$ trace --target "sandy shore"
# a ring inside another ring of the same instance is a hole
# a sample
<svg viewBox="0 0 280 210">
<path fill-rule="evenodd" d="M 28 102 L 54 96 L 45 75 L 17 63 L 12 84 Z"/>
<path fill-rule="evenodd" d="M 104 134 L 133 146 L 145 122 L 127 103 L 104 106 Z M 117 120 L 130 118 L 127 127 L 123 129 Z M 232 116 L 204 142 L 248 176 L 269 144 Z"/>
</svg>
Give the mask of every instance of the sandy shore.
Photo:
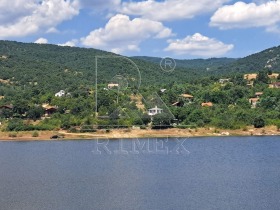
<svg viewBox="0 0 280 210">
<path fill-rule="evenodd" d="M 143 130 L 135 129 L 118 129 L 112 130 L 108 133 L 104 130 L 100 130 L 96 132 L 92 133 L 69 133 L 66 131 L 61 130 L 59 131 L 39 131 L 39 137 L 32 137 L 33 132 L 18 132 L 15 137 L 10 137 L 11 133 L 15 134 L 14 132 L 0 132 L 0 141 L 36 141 L 51 140 L 50 137 L 54 135 L 62 135 L 64 136 L 63 140 L 80 139 L 95 139 L 108 138 L 112 139 L 117 138 L 136 138 L 169 137 L 190 137 L 225 136 L 253 136 L 276 135 L 280 135 L 280 131 L 278 131 L 276 127 L 272 126 L 258 129 L 249 126 L 246 130 L 230 130 L 210 128 L 186 129 L 177 129 L 177 128 L 161 130 L 153 130 L 147 129 Z"/>
</svg>

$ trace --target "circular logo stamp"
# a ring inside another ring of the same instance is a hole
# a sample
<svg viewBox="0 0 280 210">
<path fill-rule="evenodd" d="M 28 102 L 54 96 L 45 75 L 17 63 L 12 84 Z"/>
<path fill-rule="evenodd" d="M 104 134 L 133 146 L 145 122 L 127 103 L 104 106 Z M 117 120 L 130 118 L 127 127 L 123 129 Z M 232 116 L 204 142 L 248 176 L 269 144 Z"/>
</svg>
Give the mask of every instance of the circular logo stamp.
<svg viewBox="0 0 280 210">
<path fill-rule="evenodd" d="M 169 57 L 166 57 L 162 59 L 160 63 L 160 66 L 163 71 L 168 72 L 172 72 L 174 71 L 176 67 L 176 63 L 174 59 Z"/>
</svg>

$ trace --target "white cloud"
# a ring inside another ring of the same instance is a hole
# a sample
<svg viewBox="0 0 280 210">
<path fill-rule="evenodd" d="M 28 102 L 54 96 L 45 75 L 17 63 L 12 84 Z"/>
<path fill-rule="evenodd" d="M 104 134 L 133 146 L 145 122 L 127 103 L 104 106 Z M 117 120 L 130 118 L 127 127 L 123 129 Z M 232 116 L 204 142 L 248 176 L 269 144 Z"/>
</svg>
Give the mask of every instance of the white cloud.
<svg viewBox="0 0 280 210">
<path fill-rule="evenodd" d="M 162 1 L 148 0 L 147 1 L 133 2 L 126 2 L 122 3 L 120 11 L 125 14 L 132 15 L 137 15 L 153 20 L 164 21 L 168 21 L 182 19 L 187 19 L 192 18 L 197 15 L 214 11 L 225 3 L 230 0 L 201 0 L 197 1 L 189 0 L 166 0 Z"/>
<path fill-rule="evenodd" d="M 40 44 L 47 44 L 48 42 L 48 40 L 44 38 L 40 38 L 38 39 L 33 43 Z"/>
<path fill-rule="evenodd" d="M 120 6 L 121 0 L 80 0 L 80 3 L 81 7 L 86 8 L 90 8 L 96 11 L 99 10 L 113 10 Z"/>
<path fill-rule="evenodd" d="M 17 0 L 12 3 L 11 2 L 10 0 L 1 0 L 0 3 L 0 12 L 1 10 L 0 17 L 0 25 L 7 23 L 10 23 L 19 19 L 20 18 L 29 14 L 34 10 L 34 6 L 36 6 L 33 2 L 32 0 Z"/>
<path fill-rule="evenodd" d="M 218 27 L 221 29 L 242 28 L 255 27 L 263 27 L 269 28 L 275 28 L 280 21 L 280 1 L 270 1 L 268 2 L 259 4 L 253 3 L 248 4 L 243 2 L 238 2 L 233 5 L 229 5 L 219 8 L 211 18 L 210 26 Z"/>
<path fill-rule="evenodd" d="M 176 54 L 184 54 L 197 56 L 208 57 L 216 57 L 221 56 L 225 54 L 234 48 L 234 45 L 230 44 L 229 45 L 225 44 L 224 43 L 213 38 L 209 38 L 198 33 L 193 34 L 195 35 L 185 37 L 184 39 L 170 40 L 169 41 L 169 46 L 164 50 L 167 51 L 173 52 Z"/>
<path fill-rule="evenodd" d="M 171 29 L 167 28 L 163 24 L 159 22 L 146 19 L 139 18 L 131 19 L 125 15 L 117 14 L 109 20 L 105 27 L 97 29 L 91 32 L 88 36 L 81 39 L 82 44 L 85 46 L 97 48 L 111 51 L 117 53 L 121 53 L 124 51 L 139 51 L 139 44 L 143 41 L 149 38 L 165 38 L 169 37 L 173 35 Z"/>
<path fill-rule="evenodd" d="M 32 34 L 36 33 L 40 31 L 46 31 L 50 30 L 62 22 L 71 18 L 79 13 L 79 5 L 78 0 L 42 0 L 39 4 L 37 0 L 15 0 L 12 5 L 10 0 L 1 0 L 0 7 L 1 14 L 0 17 L 0 38 L 5 38 L 26 36 Z"/>
<path fill-rule="evenodd" d="M 61 44 L 57 44 L 60 46 L 65 46 L 74 47 L 78 44 L 78 40 L 74 39 L 70 41 L 65 42 L 67 43 Z"/>
<path fill-rule="evenodd" d="M 46 32 L 47 33 L 59 33 L 59 30 L 54 27 L 49 28 Z"/>
</svg>

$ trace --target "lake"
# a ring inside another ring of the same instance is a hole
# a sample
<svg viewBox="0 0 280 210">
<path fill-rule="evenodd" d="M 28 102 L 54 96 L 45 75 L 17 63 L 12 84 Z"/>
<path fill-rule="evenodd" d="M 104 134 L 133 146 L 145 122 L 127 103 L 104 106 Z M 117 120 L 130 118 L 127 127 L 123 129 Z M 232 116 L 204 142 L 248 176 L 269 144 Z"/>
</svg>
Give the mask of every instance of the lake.
<svg viewBox="0 0 280 210">
<path fill-rule="evenodd" d="M 146 139 L 138 141 L 131 139 L 126 140 L 94 141 L 62 141 L 28 142 L 0 142 L 0 210 L 7 210 L 162 210 L 235 210 L 239 209 L 258 210 L 278 210 L 280 205 L 280 138 L 276 136 L 270 137 L 238 137 L 198 138 L 180 139 L 176 141 L 172 139 Z"/>
</svg>

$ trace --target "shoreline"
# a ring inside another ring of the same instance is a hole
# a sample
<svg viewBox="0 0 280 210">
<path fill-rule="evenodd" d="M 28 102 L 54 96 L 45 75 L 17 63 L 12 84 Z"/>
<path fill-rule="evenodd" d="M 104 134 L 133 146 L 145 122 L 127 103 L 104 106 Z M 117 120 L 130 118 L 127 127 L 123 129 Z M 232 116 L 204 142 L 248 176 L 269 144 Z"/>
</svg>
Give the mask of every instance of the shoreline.
<svg viewBox="0 0 280 210">
<path fill-rule="evenodd" d="M 144 138 L 182 138 L 205 137 L 223 137 L 230 136 L 235 137 L 260 136 L 280 136 L 280 131 L 274 126 L 269 126 L 264 128 L 257 128 L 249 127 L 245 130 L 232 130 L 226 129 L 208 128 L 186 129 L 182 129 L 174 128 L 159 130 L 143 129 L 145 130 L 135 129 L 112 129 L 109 133 L 104 130 L 99 130 L 93 133 L 69 133 L 65 130 L 55 131 L 37 131 L 40 135 L 37 137 L 32 137 L 33 131 L 11 132 L 0 132 L 0 141 L 12 142 L 13 141 L 38 141 L 77 140 L 86 140 L 109 139 L 121 139 Z M 51 139 L 49 138 L 54 135 L 64 136 L 63 138 L 55 139 Z M 16 133 L 16 137 L 8 137 L 12 133 Z"/>
</svg>

